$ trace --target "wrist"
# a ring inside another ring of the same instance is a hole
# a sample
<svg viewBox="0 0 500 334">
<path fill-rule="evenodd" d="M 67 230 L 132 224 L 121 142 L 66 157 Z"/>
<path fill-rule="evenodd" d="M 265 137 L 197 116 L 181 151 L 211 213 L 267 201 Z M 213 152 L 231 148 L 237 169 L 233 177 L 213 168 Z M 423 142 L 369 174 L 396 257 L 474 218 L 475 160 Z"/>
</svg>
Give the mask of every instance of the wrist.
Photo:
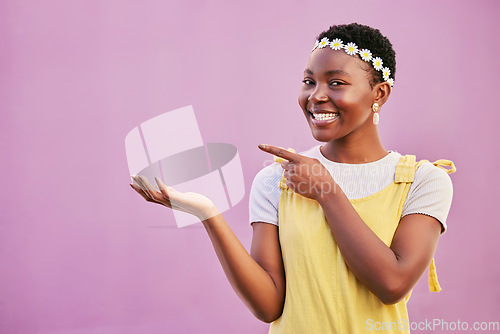
<svg viewBox="0 0 500 334">
<path fill-rule="evenodd" d="M 330 183 L 325 183 L 323 184 L 319 193 L 315 199 L 321 206 L 326 205 L 332 201 L 334 201 L 344 194 L 343 193 L 339 186 L 334 182 Z"/>
<path fill-rule="evenodd" d="M 201 221 L 203 222 L 220 214 L 219 210 L 217 209 L 213 203 L 212 204 L 203 209 L 197 216 L 200 220 Z"/>
</svg>

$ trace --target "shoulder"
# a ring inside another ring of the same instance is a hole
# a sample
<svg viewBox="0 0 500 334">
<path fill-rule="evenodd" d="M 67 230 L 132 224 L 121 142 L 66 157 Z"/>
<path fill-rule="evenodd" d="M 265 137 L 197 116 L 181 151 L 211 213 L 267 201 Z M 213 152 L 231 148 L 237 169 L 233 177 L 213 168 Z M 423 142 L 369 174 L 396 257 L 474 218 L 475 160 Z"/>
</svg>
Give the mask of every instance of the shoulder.
<svg viewBox="0 0 500 334">
<path fill-rule="evenodd" d="M 254 178 L 250 192 L 249 208 L 250 222 L 264 222 L 278 225 L 278 214 L 279 202 L 281 191 L 279 187 L 279 183 L 283 173 L 283 170 L 280 164 L 273 162 L 273 163 L 261 169 Z M 299 154 L 310 156 L 314 153 L 314 148 L 310 149 Z M 317 149 L 319 153 L 319 145 Z"/>
<path fill-rule="evenodd" d="M 274 163 L 263 168 L 258 172 L 254 178 L 253 182 L 252 187 L 259 186 L 270 186 L 275 183 L 278 184 L 282 174 L 283 169 L 281 168 L 280 164 L 274 162 Z"/>
<path fill-rule="evenodd" d="M 445 170 L 426 160 L 419 161 L 415 161 L 420 164 L 415 171 L 414 176 L 414 181 L 412 185 L 414 189 L 422 186 L 439 185 L 448 188 L 452 187 L 451 179 L 448 174 Z M 405 157 L 397 152 L 397 156 L 400 158 Z M 411 157 L 413 155 L 406 155 L 409 156 Z"/>
<path fill-rule="evenodd" d="M 427 161 L 420 165 L 415 172 L 414 182 L 416 187 L 426 187 L 443 188 L 448 191 L 452 192 L 452 183 L 451 179 L 446 171 L 442 169 Z"/>
<path fill-rule="evenodd" d="M 446 221 L 451 205 L 453 194 L 453 187 L 451 179 L 446 171 L 429 162 L 424 162 L 415 170 L 414 180 L 410 188 L 403 212 L 403 216 L 409 214 L 416 213 L 425 214 L 433 217 L 441 223 L 443 228 L 443 233 L 447 228 Z"/>
<path fill-rule="evenodd" d="M 280 192 L 279 183 L 282 173 L 282 169 L 280 165 L 276 163 L 272 163 L 272 164 L 261 169 L 256 175 L 251 186 L 249 202 L 249 213 L 250 223 L 255 222 L 265 222 L 278 225 L 278 211 Z"/>
</svg>

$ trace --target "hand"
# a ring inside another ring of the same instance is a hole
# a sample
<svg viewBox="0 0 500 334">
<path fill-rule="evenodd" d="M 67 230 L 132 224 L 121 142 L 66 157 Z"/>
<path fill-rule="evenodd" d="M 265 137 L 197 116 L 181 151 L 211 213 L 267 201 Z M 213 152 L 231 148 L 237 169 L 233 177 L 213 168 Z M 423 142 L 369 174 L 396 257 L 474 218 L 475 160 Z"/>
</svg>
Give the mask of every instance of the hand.
<svg viewBox="0 0 500 334">
<path fill-rule="evenodd" d="M 333 179 L 328 171 L 319 160 L 288 151 L 284 149 L 269 145 L 259 145 L 259 149 L 284 159 L 281 163 L 288 188 L 305 197 L 319 201 L 328 194 L 336 193 L 340 189 Z"/>
<path fill-rule="evenodd" d="M 192 192 L 183 193 L 165 185 L 159 178 L 155 178 L 159 191 L 154 188 L 146 177 L 138 175 L 140 176 L 131 176 L 137 184 L 130 184 L 130 186 L 140 194 L 146 201 L 163 205 L 172 209 L 185 212 L 196 216 L 202 221 L 215 216 L 219 214 L 219 212 L 211 200 L 200 194 Z"/>
</svg>

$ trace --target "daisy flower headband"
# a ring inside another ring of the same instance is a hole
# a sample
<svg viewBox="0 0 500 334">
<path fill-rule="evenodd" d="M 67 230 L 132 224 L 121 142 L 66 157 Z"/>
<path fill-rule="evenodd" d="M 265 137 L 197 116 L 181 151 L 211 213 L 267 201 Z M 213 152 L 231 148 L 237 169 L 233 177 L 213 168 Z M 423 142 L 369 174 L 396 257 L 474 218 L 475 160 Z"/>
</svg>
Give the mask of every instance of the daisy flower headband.
<svg viewBox="0 0 500 334">
<path fill-rule="evenodd" d="M 324 48 L 328 46 L 334 50 L 339 50 L 343 49 L 346 53 L 352 56 L 358 54 L 359 54 L 362 60 L 371 64 L 375 70 L 382 72 L 383 79 L 391 85 L 391 88 L 394 84 L 394 79 L 390 77 L 391 73 L 390 69 L 387 67 L 383 67 L 383 60 L 379 57 L 374 57 L 371 51 L 367 49 L 363 49 L 359 50 L 358 46 L 352 42 L 345 44 L 341 39 L 337 38 L 330 41 L 326 36 L 320 41 L 316 40 L 316 42 L 311 52 L 318 48 Z"/>
</svg>

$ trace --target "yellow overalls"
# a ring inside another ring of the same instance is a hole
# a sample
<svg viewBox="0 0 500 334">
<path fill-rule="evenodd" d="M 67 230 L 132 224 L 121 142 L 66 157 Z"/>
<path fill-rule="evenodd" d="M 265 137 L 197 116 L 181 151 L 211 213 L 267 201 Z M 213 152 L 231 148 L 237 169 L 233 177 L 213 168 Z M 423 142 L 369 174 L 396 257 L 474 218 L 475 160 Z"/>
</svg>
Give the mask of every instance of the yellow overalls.
<svg viewBox="0 0 500 334">
<path fill-rule="evenodd" d="M 348 268 L 334 239 L 321 207 L 316 201 L 302 196 L 287 187 L 283 176 L 280 182 L 281 192 L 279 206 L 279 236 L 286 277 L 286 297 L 282 316 L 271 324 L 269 333 L 325 334 L 329 333 L 348 334 L 379 333 L 409 333 L 408 318 L 406 305 L 409 295 L 402 301 L 393 305 L 385 305 L 358 280 Z M 381 191 L 364 198 L 349 200 L 363 220 L 388 247 L 391 243 L 393 236 L 400 221 L 403 207 L 416 170 L 424 161 L 416 162 L 415 155 L 402 156 L 396 168 L 395 181 Z M 429 267 L 429 286 L 431 291 L 440 291 L 433 260 Z M 433 164 L 451 173 L 456 170 L 452 162 L 447 160 L 438 160 Z M 391 328 L 386 330 L 381 328 L 385 324 Z M 448 170 L 441 166 L 450 166 Z"/>
</svg>

